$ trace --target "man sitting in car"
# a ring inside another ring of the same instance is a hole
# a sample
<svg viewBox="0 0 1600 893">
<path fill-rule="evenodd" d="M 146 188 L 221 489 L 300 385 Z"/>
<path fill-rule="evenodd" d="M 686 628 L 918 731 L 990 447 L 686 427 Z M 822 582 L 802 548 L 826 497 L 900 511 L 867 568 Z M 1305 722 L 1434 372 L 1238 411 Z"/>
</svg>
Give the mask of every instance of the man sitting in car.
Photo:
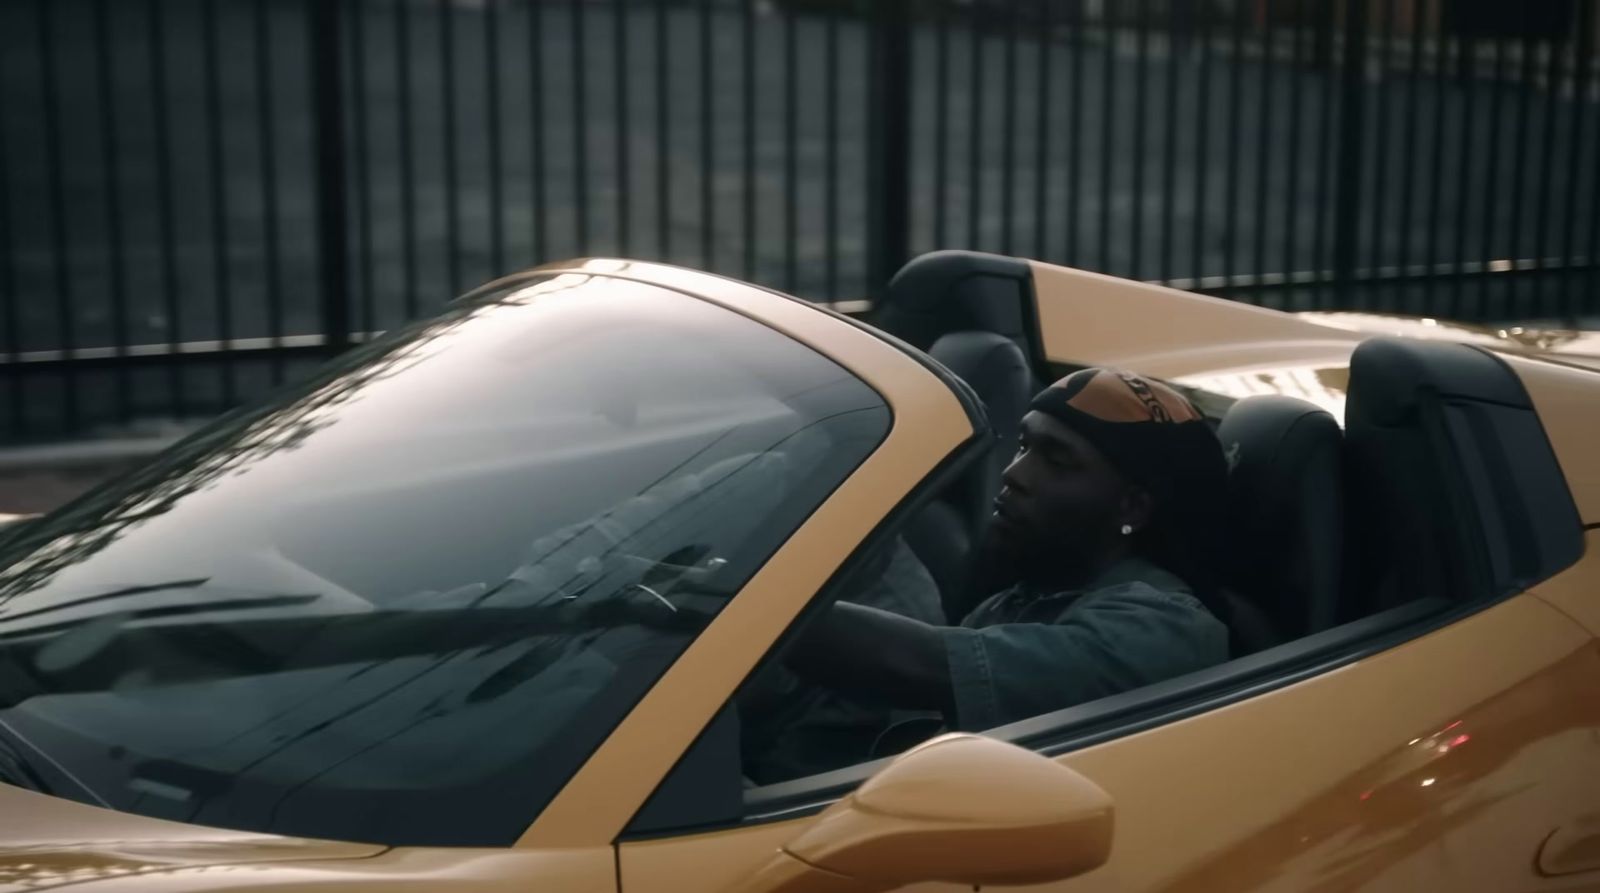
<svg viewBox="0 0 1600 893">
<path fill-rule="evenodd" d="M 1004 474 L 986 547 L 987 560 L 1010 567 L 1015 583 L 981 602 L 957 627 L 940 626 L 859 604 L 839 601 L 805 631 L 786 657 L 789 668 L 819 684 L 903 708 L 940 710 L 952 729 L 986 729 L 1133 689 L 1228 660 L 1228 629 L 1212 609 L 1218 588 L 1213 569 L 1227 467 L 1220 444 L 1200 413 L 1173 389 L 1130 373 L 1092 367 L 1069 375 L 1037 395 L 1023 421 L 1021 449 Z"/>
</svg>

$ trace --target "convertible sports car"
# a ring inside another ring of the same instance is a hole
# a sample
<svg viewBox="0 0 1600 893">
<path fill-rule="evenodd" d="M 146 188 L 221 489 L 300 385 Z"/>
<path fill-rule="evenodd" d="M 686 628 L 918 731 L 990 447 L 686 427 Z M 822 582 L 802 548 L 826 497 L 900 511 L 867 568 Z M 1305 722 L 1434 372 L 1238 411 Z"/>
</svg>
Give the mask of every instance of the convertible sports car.
<svg viewBox="0 0 1600 893">
<path fill-rule="evenodd" d="M 1302 317 L 1022 260 L 944 251 L 907 265 L 867 325 L 756 286 L 667 266 L 609 259 L 554 264 L 488 285 L 429 318 L 351 351 L 298 389 L 221 419 L 141 470 L 0 536 L 0 888 L 179 891 L 538 890 L 593 893 L 960 891 L 1018 884 L 1033 890 L 1568 890 L 1600 885 L 1600 642 L 1600 499 L 1600 373 L 1539 339 L 1481 336 L 1391 337 L 1362 330 L 1401 322 Z M 999 728 L 939 736 L 896 755 L 892 746 L 801 778 L 760 772 L 747 695 L 820 606 L 856 591 L 906 548 L 928 568 L 951 618 L 964 612 L 962 575 L 1034 388 L 1087 364 L 1124 366 L 1182 388 L 1213 419 L 1229 457 L 1231 660 L 1200 672 Z"/>
</svg>

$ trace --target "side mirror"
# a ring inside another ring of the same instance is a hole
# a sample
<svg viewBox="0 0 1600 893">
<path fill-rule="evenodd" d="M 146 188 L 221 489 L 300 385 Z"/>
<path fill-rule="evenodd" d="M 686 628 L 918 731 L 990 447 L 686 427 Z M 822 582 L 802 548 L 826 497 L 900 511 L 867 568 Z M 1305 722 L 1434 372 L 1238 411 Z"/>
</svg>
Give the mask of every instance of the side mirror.
<svg viewBox="0 0 1600 893">
<path fill-rule="evenodd" d="M 1113 829 L 1113 805 L 1105 791 L 1078 773 L 1023 748 L 979 735 L 953 734 L 939 737 L 903 754 L 848 797 L 829 808 L 737 890 L 741 893 L 877 893 L 920 882 L 941 882 L 976 887 L 1034 884 L 1065 879 L 1097 868 L 1109 858 Z"/>
</svg>

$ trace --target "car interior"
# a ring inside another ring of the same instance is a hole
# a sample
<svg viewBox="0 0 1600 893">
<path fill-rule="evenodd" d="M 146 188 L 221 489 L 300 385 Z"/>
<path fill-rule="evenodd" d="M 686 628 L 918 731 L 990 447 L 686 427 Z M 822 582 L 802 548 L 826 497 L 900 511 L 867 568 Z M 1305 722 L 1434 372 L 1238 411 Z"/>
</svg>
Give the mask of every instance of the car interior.
<svg viewBox="0 0 1600 893">
<path fill-rule="evenodd" d="M 1307 401 L 1270 394 L 1235 400 L 1213 424 L 1229 458 L 1227 592 L 1236 658 L 1281 645 L 1414 600 L 1487 598 L 1524 588 L 1578 559 L 1582 526 L 1527 395 L 1512 370 L 1490 353 L 1468 345 L 1375 338 L 1359 346 L 1352 358 L 1349 401 L 1343 421 Z M 1035 391 L 1071 369 L 1047 364 L 1032 319 L 1031 273 L 1025 261 L 973 252 L 949 251 L 923 255 L 895 277 L 873 319 L 874 325 L 922 349 L 971 387 L 987 410 L 994 437 L 988 456 L 970 465 L 907 524 L 907 539 L 938 580 L 952 619 L 971 604 L 959 575 L 999 486 L 999 474 L 1015 450 L 1018 423 Z"/>
<path fill-rule="evenodd" d="M 1555 456 L 1522 383 L 1503 360 L 1475 346 L 1378 337 L 1361 343 L 1352 355 L 1345 419 L 1303 400 L 1273 395 L 1210 402 L 1226 409 L 1211 419 L 1231 463 L 1226 511 L 1232 542 L 1226 558 L 1231 659 L 1223 665 L 985 732 L 1045 753 L 1059 753 L 1201 712 L 1320 673 L 1441 627 L 1558 573 L 1582 557 L 1582 525 Z M 937 475 L 883 536 L 902 535 L 938 584 L 948 619 L 958 623 L 976 595 L 964 572 L 1016 443 L 1020 419 L 1038 388 L 1072 369 L 1046 363 L 1033 314 L 1031 271 L 1026 261 L 974 252 L 946 251 L 918 257 L 897 274 L 868 322 L 922 352 L 966 385 L 985 410 L 992 435 L 971 458 Z M 741 821 L 776 819 L 813 810 L 868 778 L 884 761 L 875 761 L 744 791 Z M 717 752 L 728 753 L 716 730 L 738 725 L 723 713 L 650 802 L 635 833 L 710 817 L 669 792 L 714 783 Z M 869 541 L 853 560 L 858 571 L 881 542 Z"/>
</svg>

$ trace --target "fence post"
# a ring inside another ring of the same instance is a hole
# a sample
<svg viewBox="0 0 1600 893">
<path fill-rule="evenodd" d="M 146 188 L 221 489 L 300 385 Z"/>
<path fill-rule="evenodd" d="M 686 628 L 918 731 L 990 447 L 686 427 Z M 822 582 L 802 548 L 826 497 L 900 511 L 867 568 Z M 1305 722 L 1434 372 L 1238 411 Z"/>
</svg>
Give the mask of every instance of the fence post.
<svg viewBox="0 0 1600 893">
<path fill-rule="evenodd" d="M 880 297 L 892 276 L 909 259 L 910 143 L 911 111 L 911 25 L 907 0 L 876 0 L 871 5 L 871 74 L 869 100 L 868 216 L 868 286 L 873 299 Z"/>
<path fill-rule="evenodd" d="M 314 135 L 318 205 L 316 237 L 319 254 L 319 279 L 324 342 L 331 355 L 350 346 L 351 326 L 348 297 L 347 202 L 345 183 L 345 147 L 342 96 L 344 87 L 342 59 L 341 8 L 344 4 L 335 0 L 307 0 L 311 72 L 309 82 L 314 113 Z"/>
<path fill-rule="evenodd" d="M 1342 93 L 1340 107 L 1332 265 L 1335 298 L 1341 306 L 1350 306 L 1359 247 L 1359 229 L 1362 191 L 1360 187 L 1364 149 L 1364 123 L 1367 0 L 1345 0 L 1346 15 L 1342 65 Z"/>
</svg>

